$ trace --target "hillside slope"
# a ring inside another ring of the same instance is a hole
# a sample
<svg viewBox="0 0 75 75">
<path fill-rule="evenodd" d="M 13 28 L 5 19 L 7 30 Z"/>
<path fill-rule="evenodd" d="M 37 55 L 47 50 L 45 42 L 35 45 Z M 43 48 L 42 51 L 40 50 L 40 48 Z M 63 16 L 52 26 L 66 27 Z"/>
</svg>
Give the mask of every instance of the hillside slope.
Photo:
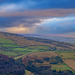
<svg viewBox="0 0 75 75">
<path fill-rule="evenodd" d="M 55 50 L 60 51 L 75 51 L 75 44 L 68 43 L 55 41 L 52 40 L 42 39 L 31 37 L 26 37 L 16 34 L 8 33 L 4 32 L 0 32 L 0 53 L 6 55 L 16 57 L 21 57 L 22 55 L 22 57 L 27 54 L 36 52 L 45 51 L 57 51 Z"/>
<path fill-rule="evenodd" d="M 12 40 L 12 42 L 16 44 L 21 46 L 22 47 L 29 46 L 34 45 L 32 46 L 37 45 L 35 46 L 40 45 L 42 45 L 49 46 L 51 50 L 57 50 L 55 49 L 60 50 L 75 50 L 75 44 L 68 43 L 55 41 L 52 40 L 42 39 L 30 37 L 26 37 L 18 35 L 19 34 L 6 33 L 0 32 L 0 38 L 6 38 L 4 39 Z"/>
<path fill-rule="evenodd" d="M 64 70 L 69 70 L 74 71 L 74 68 L 70 62 L 68 65 L 67 60 L 69 59 L 73 60 L 75 63 L 75 44 L 68 43 L 64 42 L 60 42 L 46 39 L 42 39 L 31 37 L 26 37 L 16 34 L 8 33 L 4 32 L 0 32 L 0 54 L 2 54 L 6 55 L 10 57 L 12 57 L 18 61 L 19 62 L 24 63 L 27 68 L 28 64 L 30 64 L 30 62 L 34 62 L 31 64 L 35 66 L 34 67 L 36 66 L 40 66 L 38 68 L 41 67 L 40 64 L 41 66 L 41 62 L 42 63 L 42 67 L 49 67 L 53 70 L 61 71 Z M 26 68 L 26 69 L 30 71 L 30 70 Z M 29 67 L 34 68 L 30 66 L 29 66 Z M 36 68 L 32 69 L 34 70 Z"/>
</svg>

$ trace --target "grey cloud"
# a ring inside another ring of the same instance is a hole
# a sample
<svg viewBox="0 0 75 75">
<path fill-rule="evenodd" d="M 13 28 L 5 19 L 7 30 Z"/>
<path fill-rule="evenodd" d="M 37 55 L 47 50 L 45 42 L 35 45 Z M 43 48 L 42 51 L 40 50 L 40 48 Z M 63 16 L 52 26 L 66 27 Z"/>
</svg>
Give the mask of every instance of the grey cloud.
<svg viewBox="0 0 75 75">
<path fill-rule="evenodd" d="M 21 24 L 25 25 L 23 26 L 26 27 L 31 27 L 35 25 L 35 23 L 40 23 L 40 18 L 32 17 L 8 17 L 4 18 L 6 17 L 1 17 L 0 20 L 0 28 L 5 28 L 10 27 L 19 26 Z"/>
<path fill-rule="evenodd" d="M 30 28 L 30 31 L 35 30 L 34 34 L 35 33 L 42 34 L 51 34 L 49 33 L 53 34 L 51 33 L 55 34 L 59 34 L 70 33 L 75 32 L 75 20 L 74 16 L 73 19 L 69 19 L 68 21 L 68 18 L 73 18 L 71 17 L 67 17 L 67 20 L 64 16 L 63 19 L 61 16 L 62 20 L 61 18 L 62 21 L 58 21 L 60 20 L 60 17 L 56 17 L 58 22 L 54 22 L 56 21 L 54 19 L 52 22 L 45 24 L 40 25 L 41 21 L 41 19 L 43 23 L 44 19 L 48 19 L 48 17 L 30 17 L 26 16 L 28 17 L 5 17 L 7 18 L 3 17 L 5 18 L 0 18 L 0 28 L 8 28 L 12 27 L 12 28 L 16 27 L 20 27 L 20 25 L 24 25 L 22 26 L 25 27 Z M 32 27 L 36 26 L 35 27 L 35 28 Z M 50 18 L 52 18 L 51 16 Z M 36 25 L 37 24 L 39 25 Z"/>
</svg>

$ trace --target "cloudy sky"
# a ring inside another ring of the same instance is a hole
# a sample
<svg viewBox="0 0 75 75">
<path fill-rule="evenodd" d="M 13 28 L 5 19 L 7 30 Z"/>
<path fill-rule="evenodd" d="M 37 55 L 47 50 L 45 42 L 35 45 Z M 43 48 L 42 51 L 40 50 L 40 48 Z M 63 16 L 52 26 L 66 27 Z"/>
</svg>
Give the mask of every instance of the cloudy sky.
<svg viewBox="0 0 75 75">
<path fill-rule="evenodd" d="M 7 32 L 15 33 L 26 34 L 53 34 L 57 35 L 55 34 L 66 35 L 70 35 L 75 36 L 75 0 L 0 0 L 0 31 Z"/>
</svg>

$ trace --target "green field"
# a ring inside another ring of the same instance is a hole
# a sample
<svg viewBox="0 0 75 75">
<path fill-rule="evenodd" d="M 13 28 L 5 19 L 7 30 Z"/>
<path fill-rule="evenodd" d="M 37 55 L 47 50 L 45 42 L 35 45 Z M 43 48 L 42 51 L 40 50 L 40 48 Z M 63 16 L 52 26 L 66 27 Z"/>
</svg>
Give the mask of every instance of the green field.
<svg viewBox="0 0 75 75">
<path fill-rule="evenodd" d="M 45 51 L 49 51 L 49 46 L 33 46 L 21 47 L 18 45 L 12 42 L 11 40 L 0 38 L 0 49 L 1 49 L 0 53 L 6 55 L 15 57 L 16 59 L 24 56 L 27 54 L 37 52 Z"/>
<path fill-rule="evenodd" d="M 64 59 L 75 59 L 75 53 L 60 53 L 59 56 L 60 56 Z"/>
<path fill-rule="evenodd" d="M 49 50 L 50 48 L 51 47 L 44 45 L 46 46 L 42 45 L 37 46 L 39 45 L 35 46 L 28 46 L 28 48 L 33 49 L 40 49 Z"/>
<path fill-rule="evenodd" d="M 54 52 L 59 53 L 72 53 L 70 52 L 74 53 L 75 51 L 70 50 L 72 51 L 62 50 L 57 50 Z"/>
<path fill-rule="evenodd" d="M 55 51 L 58 55 L 64 59 L 75 59 L 75 51 Z"/>
<path fill-rule="evenodd" d="M 50 66 L 52 66 L 52 70 L 58 70 L 56 71 L 62 70 L 60 71 L 67 70 L 73 70 L 65 64 L 56 64 L 54 65 L 54 64 Z"/>
<path fill-rule="evenodd" d="M 0 51 L 0 54 L 2 54 L 10 56 L 17 56 L 18 54 L 12 52 L 4 51 Z"/>
</svg>

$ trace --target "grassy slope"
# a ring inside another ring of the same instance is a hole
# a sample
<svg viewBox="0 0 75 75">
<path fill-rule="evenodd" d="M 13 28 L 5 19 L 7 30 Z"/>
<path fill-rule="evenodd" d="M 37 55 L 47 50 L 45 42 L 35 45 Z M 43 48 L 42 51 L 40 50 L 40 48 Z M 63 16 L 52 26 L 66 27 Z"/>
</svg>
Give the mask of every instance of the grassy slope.
<svg viewBox="0 0 75 75">
<path fill-rule="evenodd" d="M 47 46 L 33 46 L 21 47 L 21 46 L 16 44 L 11 40 L 9 40 L 5 38 L 0 38 L 0 53 L 3 54 L 10 56 L 14 56 L 15 58 L 16 59 L 22 57 L 27 54 L 35 52 L 45 51 L 49 51 L 49 47 Z"/>
<path fill-rule="evenodd" d="M 0 53 L 3 54 L 10 56 L 16 57 L 14 58 L 16 59 L 21 58 L 28 54 L 37 52 L 46 51 L 55 51 L 60 57 L 64 59 L 65 57 L 65 59 L 69 58 L 74 59 L 75 57 L 75 44 L 66 43 L 62 42 L 53 41 L 49 40 L 33 38 L 28 38 L 13 34 L 4 33 L 0 33 Z M 70 69 L 67 65 L 61 64 L 61 65 L 57 64 L 59 65 L 52 65 L 53 66 L 52 69 L 56 69 L 58 70 L 62 69 L 61 70 L 65 69 L 66 66 L 66 69 Z M 68 56 L 70 55 L 70 52 L 72 56 Z M 61 69 L 61 67 L 62 65 L 63 67 Z M 58 67 L 56 66 L 60 66 Z"/>
</svg>

